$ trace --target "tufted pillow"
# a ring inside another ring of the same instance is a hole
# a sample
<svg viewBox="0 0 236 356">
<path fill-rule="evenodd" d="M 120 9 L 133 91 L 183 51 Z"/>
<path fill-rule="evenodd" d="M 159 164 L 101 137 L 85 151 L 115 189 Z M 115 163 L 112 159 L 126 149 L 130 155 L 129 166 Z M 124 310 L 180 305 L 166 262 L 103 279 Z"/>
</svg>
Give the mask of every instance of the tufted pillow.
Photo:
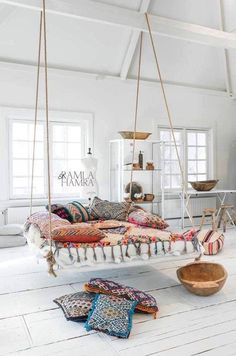
<svg viewBox="0 0 236 356">
<path fill-rule="evenodd" d="M 143 226 L 160 229 L 161 230 L 166 229 L 169 225 L 162 219 L 157 215 L 152 214 L 142 210 L 137 210 L 132 212 L 131 212 L 128 217 L 128 221 L 131 223 L 138 225 Z"/>
<path fill-rule="evenodd" d="M 223 248 L 224 244 L 224 239 L 225 239 L 223 234 L 219 232 L 211 230 L 201 230 L 197 232 L 196 236 L 203 246 L 205 251 L 204 254 L 207 255 L 214 255 L 218 253 Z"/>
<path fill-rule="evenodd" d="M 51 212 L 59 216 L 60 218 L 68 220 L 71 224 L 73 221 L 73 217 L 70 212 L 69 209 L 65 206 L 61 204 L 52 204 L 51 207 Z M 47 211 L 48 209 L 48 204 L 46 207 Z"/>
<path fill-rule="evenodd" d="M 100 198 L 96 197 L 93 200 L 89 209 L 91 215 L 96 219 L 112 220 L 112 219 L 120 221 L 127 221 L 128 209 L 129 211 L 130 204 L 125 202 L 119 203 L 114 202 L 110 202 L 106 200 L 101 200 Z"/>
<path fill-rule="evenodd" d="M 102 232 L 102 231 L 91 226 L 86 226 L 79 224 L 72 224 L 74 225 L 65 226 L 53 229 L 52 232 L 52 239 L 56 241 L 64 242 L 83 243 L 90 243 L 97 242 L 107 236 Z"/>
<path fill-rule="evenodd" d="M 78 321 L 83 321 L 87 320 L 88 315 L 92 307 L 92 303 L 96 295 L 92 293 L 82 292 L 76 292 L 78 293 L 74 293 L 67 295 L 65 295 L 55 299 L 54 302 L 58 305 L 60 306 L 64 313 L 67 320 Z"/>
<path fill-rule="evenodd" d="M 94 300 L 92 310 L 89 314 L 88 319 L 85 325 L 85 329 L 88 331 L 93 330 L 101 331 L 110 335 L 116 336 L 122 338 L 128 338 L 132 327 L 132 319 L 135 307 L 137 302 L 118 297 L 106 295 L 97 295 Z"/>
<path fill-rule="evenodd" d="M 86 291 L 105 294 L 117 296 L 127 298 L 125 299 L 136 301 L 137 303 L 136 309 L 144 312 L 153 314 L 156 316 L 158 309 L 157 304 L 155 298 L 151 295 L 139 290 L 135 288 L 129 287 L 113 281 L 107 280 L 100 278 L 89 279 L 91 281 L 84 286 Z"/>
<path fill-rule="evenodd" d="M 81 204 L 81 203 L 77 201 L 73 201 L 73 202 L 67 204 L 66 206 L 72 218 L 72 222 L 74 223 L 85 222 L 90 220 L 91 218 L 88 209 Z"/>
</svg>

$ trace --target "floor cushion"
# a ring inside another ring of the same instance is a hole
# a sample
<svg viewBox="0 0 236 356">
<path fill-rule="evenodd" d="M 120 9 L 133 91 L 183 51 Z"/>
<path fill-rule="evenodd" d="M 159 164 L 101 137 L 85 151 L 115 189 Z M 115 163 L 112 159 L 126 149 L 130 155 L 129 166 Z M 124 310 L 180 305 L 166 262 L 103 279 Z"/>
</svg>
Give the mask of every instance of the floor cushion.
<svg viewBox="0 0 236 356">
<path fill-rule="evenodd" d="M 73 201 L 73 202 L 67 204 L 66 207 L 69 211 L 72 217 L 73 223 L 85 222 L 91 220 L 90 214 L 87 208 L 77 201 Z"/>
<path fill-rule="evenodd" d="M 80 223 L 78 224 L 75 224 L 67 226 L 58 227 L 52 230 L 52 239 L 55 241 L 65 242 L 84 243 L 88 243 L 97 242 L 106 237 L 106 236 L 101 230 L 97 229 L 92 226 L 85 226 Z"/>
<path fill-rule="evenodd" d="M 107 280 L 100 278 L 92 278 L 84 287 L 86 291 L 105 294 L 117 296 L 127 298 L 125 299 L 136 301 L 137 303 L 136 309 L 144 312 L 154 314 L 155 317 L 158 310 L 157 304 L 155 298 L 151 295 L 139 290 L 135 288 L 129 287 L 113 281 Z"/>
<path fill-rule="evenodd" d="M 97 295 L 93 302 L 92 310 L 89 314 L 88 319 L 85 325 L 86 331 L 94 330 L 101 331 L 110 335 L 116 336 L 122 338 L 128 338 L 132 327 L 132 320 L 135 307 L 137 302 L 114 296 L 110 295 L 104 295 L 100 294 L 102 295 Z"/>
<path fill-rule="evenodd" d="M 19 224 L 8 224 L 6 225 L 0 226 L 0 235 L 4 236 L 13 235 L 21 235 L 23 232 L 23 226 Z"/>
<path fill-rule="evenodd" d="M 162 219 L 157 215 L 152 214 L 148 212 L 141 210 L 138 210 L 131 212 L 128 217 L 128 221 L 131 223 L 139 225 L 148 227 L 155 228 L 162 230 L 168 227 L 169 225 Z"/>
<path fill-rule="evenodd" d="M 9 235 L 3 236 L 5 235 L 0 235 L 0 248 L 16 247 L 23 246 L 26 244 L 26 239 L 24 236 L 20 235 Z"/>
<path fill-rule="evenodd" d="M 96 197 L 93 200 L 89 209 L 90 213 L 93 217 L 95 219 L 111 220 L 126 221 L 130 205 L 129 203 L 124 202 L 120 203 L 114 202 L 110 202 L 106 200 L 101 200 L 100 198 Z"/>
<path fill-rule="evenodd" d="M 76 293 L 68 294 L 55 299 L 54 302 L 61 307 L 67 320 L 78 321 L 83 321 L 87 320 L 87 318 L 92 307 L 92 303 L 96 295 L 92 293 L 84 292 L 78 292 Z"/>
<path fill-rule="evenodd" d="M 204 254 L 207 255 L 214 255 L 218 253 L 223 248 L 224 244 L 224 239 L 225 239 L 224 235 L 220 232 L 215 231 L 211 230 L 205 230 L 207 229 L 198 231 L 196 236 L 203 246 L 205 251 Z"/>
</svg>

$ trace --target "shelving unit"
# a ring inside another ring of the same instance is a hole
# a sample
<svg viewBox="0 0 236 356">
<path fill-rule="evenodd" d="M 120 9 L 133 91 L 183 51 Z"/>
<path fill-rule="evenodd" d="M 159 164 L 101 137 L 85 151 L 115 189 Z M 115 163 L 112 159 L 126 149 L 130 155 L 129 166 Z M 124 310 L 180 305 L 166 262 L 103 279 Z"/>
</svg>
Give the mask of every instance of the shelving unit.
<svg viewBox="0 0 236 356">
<path fill-rule="evenodd" d="M 133 181 L 141 184 L 144 193 L 151 193 L 155 195 L 153 202 L 145 201 L 137 203 L 139 205 L 145 205 L 147 209 L 154 213 L 161 215 L 164 219 L 165 211 L 165 194 L 163 181 L 164 169 L 162 165 L 161 155 L 164 151 L 163 147 L 165 143 L 163 141 L 153 140 L 136 140 L 135 149 L 135 162 L 138 162 L 138 157 L 139 151 L 143 152 L 144 167 L 146 166 L 146 162 L 152 160 L 154 164 L 155 169 L 153 170 L 142 169 L 133 171 Z M 115 201 L 124 201 L 125 187 L 130 181 L 131 169 L 124 166 L 132 161 L 133 140 L 117 139 L 119 140 L 111 140 L 109 144 L 109 155 L 110 177 L 110 200 Z"/>
</svg>

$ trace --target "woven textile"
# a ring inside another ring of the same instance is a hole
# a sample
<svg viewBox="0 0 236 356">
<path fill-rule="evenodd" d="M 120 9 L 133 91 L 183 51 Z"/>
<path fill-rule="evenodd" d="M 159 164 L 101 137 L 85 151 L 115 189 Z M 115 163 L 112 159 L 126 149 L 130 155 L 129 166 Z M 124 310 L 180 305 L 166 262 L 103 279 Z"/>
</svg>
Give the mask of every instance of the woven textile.
<svg viewBox="0 0 236 356">
<path fill-rule="evenodd" d="M 49 213 L 47 212 L 38 212 L 33 214 L 28 218 L 26 223 L 35 224 L 39 229 L 41 233 L 41 236 L 47 239 L 49 239 Z M 52 231 L 56 228 L 60 228 L 66 226 L 71 226 L 70 222 L 64 219 L 62 219 L 58 216 L 52 213 L 51 215 L 51 219 Z"/>
<path fill-rule="evenodd" d="M 99 293 L 123 297 L 129 300 L 136 301 L 137 303 L 136 309 L 145 312 L 149 313 L 156 314 L 158 310 L 157 304 L 155 298 L 149 294 L 146 293 L 135 288 L 129 287 L 112 281 L 99 278 L 91 279 L 89 283 L 85 284 L 85 290 L 91 292 Z"/>
<path fill-rule="evenodd" d="M 90 213 L 95 219 L 112 220 L 112 219 L 120 221 L 126 221 L 129 208 L 129 204 L 125 202 L 121 203 L 110 202 L 105 200 L 102 200 L 97 197 L 95 197 L 89 209 Z"/>
<path fill-rule="evenodd" d="M 72 293 L 74 294 L 65 295 L 55 299 L 54 302 L 61 307 L 64 313 L 67 320 L 78 321 L 83 321 L 87 320 L 88 315 L 90 311 L 92 308 L 92 303 L 96 295 L 92 293 L 82 292 Z"/>
<path fill-rule="evenodd" d="M 122 338 L 128 338 L 132 327 L 132 319 L 135 307 L 137 302 L 113 296 L 103 295 L 97 295 L 93 303 L 93 307 L 88 317 L 85 327 L 87 331 L 94 330 L 101 331 L 110 335 L 116 336 Z"/>
<path fill-rule="evenodd" d="M 80 224 L 72 224 L 74 225 L 65 226 L 61 226 L 52 230 L 52 238 L 53 240 L 62 242 L 87 243 L 97 242 L 106 237 L 106 235 L 101 231 L 100 230 L 88 225 L 89 226 L 84 226 Z"/>
<path fill-rule="evenodd" d="M 224 236 L 222 233 L 211 230 L 200 230 L 196 235 L 198 239 L 202 244 L 204 248 L 205 252 L 203 253 L 206 255 L 214 255 L 216 254 L 223 248 L 224 244 Z"/>
<path fill-rule="evenodd" d="M 129 222 L 135 224 L 148 227 L 155 228 L 162 230 L 168 227 L 169 225 L 162 219 L 159 216 L 155 215 L 152 214 L 142 210 L 137 210 L 130 213 L 128 219 Z"/>
<path fill-rule="evenodd" d="M 72 217 L 73 221 L 73 223 L 85 222 L 90 220 L 90 215 L 86 207 L 84 207 L 81 203 L 77 201 L 73 201 L 73 202 L 67 204 L 66 206 L 70 213 Z"/>
<path fill-rule="evenodd" d="M 59 216 L 60 218 L 65 219 L 72 223 L 73 222 L 73 218 L 68 208 L 65 206 L 61 204 L 52 204 L 51 208 L 51 212 Z M 48 204 L 46 207 L 47 211 L 48 209 Z"/>
</svg>

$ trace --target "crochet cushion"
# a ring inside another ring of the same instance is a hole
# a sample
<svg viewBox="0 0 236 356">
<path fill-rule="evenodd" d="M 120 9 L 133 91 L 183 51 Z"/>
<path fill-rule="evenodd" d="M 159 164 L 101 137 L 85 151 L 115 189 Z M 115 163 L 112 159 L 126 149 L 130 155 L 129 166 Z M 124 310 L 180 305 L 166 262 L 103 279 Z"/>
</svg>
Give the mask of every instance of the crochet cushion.
<svg viewBox="0 0 236 356">
<path fill-rule="evenodd" d="M 157 215 L 152 214 L 148 212 L 141 210 L 137 210 L 130 213 L 128 219 L 129 222 L 135 224 L 142 226 L 150 227 L 155 228 L 162 230 L 168 227 L 169 225 L 162 219 Z"/>
<path fill-rule="evenodd" d="M 61 204 L 52 204 L 51 207 L 51 212 L 59 216 L 60 218 L 65 219 L 72 223 L 73 221 L 73 217 L 70 212 L 68 208 L 65 206 Z M 48 209 L 48 204 L 46 207 L 47 211 Z"/>
<path fill-rule="evenodd" d="M 144 312 L 153 314 L 156 316 L 158 309 L 157 304 L 155 298 L 151 295 L 139 290 L 135 288 L 129 287 L 113 281 L 107 280 L 100 278 L 93 278 L 84 286 L 86 291 L 105 294 L 117 296 L 125 298 L 129 300 L 136 301 L 137 303 L 136 309 Z"/>
<path fill-rule="evenodd" d="M 88 209 L 81 204 L 81 203 L 77 201 L 73 201 L 73 202 L 67 204 L 66 207 L 72 217 L 72 222 L 74 223 L 85 222 L 90 220 L 91 218 Z"/>
<path fill-rule="evenodd" d="M 203 246 L 205 251 L 204 254 L 207 255 L 214 255 L 216 254 L 223 248 L 224 244 L 224 236 L 222 233 L 211 230 L 202 230 L 198 231 L 196 236 Z"/>
<path fill-rule="evenodd" d="M 89 209 L 90 213 L 95 219 L 112 220 L 112 219 L 120 221 L 126 221 L 127 219 L 128 212 L 129 208 L 129 204 L 125 202 L 119 203 L 114 202 L 110 202 L 106 200 L 101 200 L 100 198 L 96 197 L 93 200 Z"/>
<path fill-rule="evenodd" d="M 87 320 L 88 315 L 92 307 L 92 303 L 96 295 L 92 293 L 82 292 L 76 292 L 78 293 L 74 293 L 67 295 L 65 295 L 55 299 L 54 301 L 63 311 L 67 320 L 78 321 L 83 321 Z"/>
<path fill-rule="evenodd" d="M 85 243 L 88 243 L 97 242 L 106 237 L 106 234 L 102 232 L 102 231 L 91 226 L 86 226 L 79 224 L 73 224 L 73 225 L 56 228 L 52 230 L 52 236 L 53 240 L 63 242 Z"/>
<path fill-rule="evenodd" d="M 106 295 L 97 295 L 94 300 L 92 309 L 89 314 L 88 319 L 85 325 L 86 331 L 95 330 L 101 331 L 110 335 L 116 336 L 122 338 L 128 338 L 132 327 L 132 319 L 135 307 L 137 303 L 136 301 L 131 301 L 124 298 Z"/>
</svg>

